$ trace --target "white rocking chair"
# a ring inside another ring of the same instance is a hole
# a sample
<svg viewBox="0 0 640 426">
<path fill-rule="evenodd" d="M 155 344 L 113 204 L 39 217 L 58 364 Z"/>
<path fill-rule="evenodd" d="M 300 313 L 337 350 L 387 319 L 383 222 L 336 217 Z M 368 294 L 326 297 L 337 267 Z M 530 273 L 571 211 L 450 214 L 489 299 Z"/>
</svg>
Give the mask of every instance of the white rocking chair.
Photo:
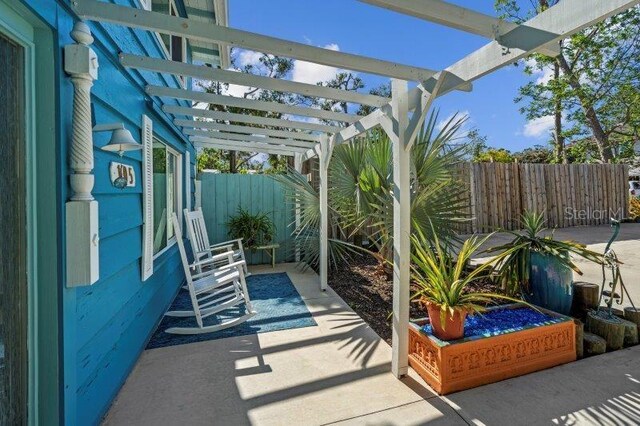
<svg viewBox="0 0 640 426">
<path fill-rule="evenodd" d="M 203 214 L 201 208 L 191 211 L 184 209 L 184 213 L 187 229 L 187 235 L 189 239 L 195 260 L 210 259 L 218 253 L 233 250 L 233 259 L 239 261 L 241 260 L 245 262 L 243 266 L 245 277 L 250 275 L 246 265 L 246 260 L 241 238 L 211 245 L 209 239 Z"/>
<path fill-rule="evenodd" d="M 193 310 L 187 311 L 168 311 L 165 315 L 173 317 L 195 317 L 198 327 L 176 327 L 168 328 L 165 332 L 175 334 L 198 334 L 218 331 L 241 324 L 256 314 L 251 304 L 246 284 L 244 270 L 245 260 L 234 261 L 234 252 L 229 250 L 189 264 L 181 233 L 179 220 L 174 212 L 172 216 L 173 224 L 187 283 L 186 287 L 190 294 Z M 206 318 L 243 304 L 247 312 L 242 316 L 224 321 L 218 324 L 205 326 L 202 320 Z"/>
</svg>

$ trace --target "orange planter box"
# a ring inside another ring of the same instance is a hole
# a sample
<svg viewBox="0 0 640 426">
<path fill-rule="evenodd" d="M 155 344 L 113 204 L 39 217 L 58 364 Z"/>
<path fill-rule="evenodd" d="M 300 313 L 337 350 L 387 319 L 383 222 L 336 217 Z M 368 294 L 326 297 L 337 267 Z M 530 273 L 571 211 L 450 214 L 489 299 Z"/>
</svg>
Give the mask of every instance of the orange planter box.
<svg viewBox="0 0 640 426">
<path fill-rule="evenodd" d="M 490 336 L 478 336 L 452 341 L 443 341 L 422 331 L 421 327 L 428 323 L 428 320 L 418 321 L 410 324 L 409 333 L 409 364 L 437 393 L 442 395 L 491 383 L 545 369 L 576 360 L 575 324 L 571 318 L 540 308 L 546 314 L 555 318 L 545 324 L 517 330 L 513 330 Z M 506 307 L 511 308 L 522 307 L 518 303 Z"/>
</svg>

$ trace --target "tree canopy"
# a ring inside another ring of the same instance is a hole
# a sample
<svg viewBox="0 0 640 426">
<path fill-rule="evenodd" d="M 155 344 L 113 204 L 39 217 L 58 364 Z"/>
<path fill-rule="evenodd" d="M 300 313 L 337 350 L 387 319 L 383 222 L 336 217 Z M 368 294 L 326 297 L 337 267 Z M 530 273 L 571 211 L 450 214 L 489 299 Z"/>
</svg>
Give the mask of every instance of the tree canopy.
<svg viewBox="0 0 640 426">
<path fill-rule="evenodd" d="M 553 139 L 555 162 L 575 160 L 610 162 L 624 161 L 632 152 L 633 143 L 640 139 L 640 7 L 635 7 L 582 31 L 567 39 L 560 42 L 560 56 L 553 58 L 538 54 L 533 55 L 524 62 L 524 72 L 539 77 L 520 88 L 516 102 L 521 104 L 520 110 L 528 120 L 546 117 L 554 117 Z M 556 4 L 560 0 L 531 0 L 532 9 L 524 9 L 521 2 L 514 0 L 495 0 L 495 6 L 502 18 L 520 23 Z M 571 152 L 565 150 L 566 145 L 572 147 Z"/>
</svg>

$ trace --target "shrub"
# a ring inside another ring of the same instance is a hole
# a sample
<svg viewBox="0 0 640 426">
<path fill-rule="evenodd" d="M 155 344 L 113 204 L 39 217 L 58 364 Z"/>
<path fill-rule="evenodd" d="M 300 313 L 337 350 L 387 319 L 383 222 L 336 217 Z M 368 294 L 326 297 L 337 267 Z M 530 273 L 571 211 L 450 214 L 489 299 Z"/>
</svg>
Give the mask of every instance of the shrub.
<svg viewBox="0 0 640 426">
<path fill-rule="evenodd" d="M 629 214 L 630 218 L 636 220 L 640 219 L 640 198 L 638 197 L 631 197 L 629 201 Z"/>
<path fill-rule="evenodd" d="M 241 207 L 238 207 L 238 213 L 230 218 L 226 224 L 229 228 L 228 235 L 234 239 L 243 238 L 243 245 L 250 249 L 262 245 L 271 244 L 276 230 L 275 226 L 267 213 L 260 213 L 252 214 Z"/>
</svg>

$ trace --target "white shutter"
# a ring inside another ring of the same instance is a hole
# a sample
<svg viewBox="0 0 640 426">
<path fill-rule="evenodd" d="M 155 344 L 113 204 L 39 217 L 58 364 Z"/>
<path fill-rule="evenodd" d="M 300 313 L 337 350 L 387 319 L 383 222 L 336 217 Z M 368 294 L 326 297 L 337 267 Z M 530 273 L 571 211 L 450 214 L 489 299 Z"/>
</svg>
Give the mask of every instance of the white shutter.
<svg viewBox="0 0 640 426">
<path fill-rule="evenodd" d="M 187 150 L 184 157 L 185 159 L 185 188 L 186 206 L 185 206 L 188 211 L 191 211 L 192 197 L 191 167 L 190 158 L 190 152 Z"/>
<path fill-rule="evenodd" d="M 142 280 L 145 281 L 153 274 L 154 237 L 153 222 L 153 127 L 151 119 L 147 116 L 143 114 L 142 121 L 143 166 L 142 164 L 143 176 L 143 232 L 142 263 Z"/>
</svg>

